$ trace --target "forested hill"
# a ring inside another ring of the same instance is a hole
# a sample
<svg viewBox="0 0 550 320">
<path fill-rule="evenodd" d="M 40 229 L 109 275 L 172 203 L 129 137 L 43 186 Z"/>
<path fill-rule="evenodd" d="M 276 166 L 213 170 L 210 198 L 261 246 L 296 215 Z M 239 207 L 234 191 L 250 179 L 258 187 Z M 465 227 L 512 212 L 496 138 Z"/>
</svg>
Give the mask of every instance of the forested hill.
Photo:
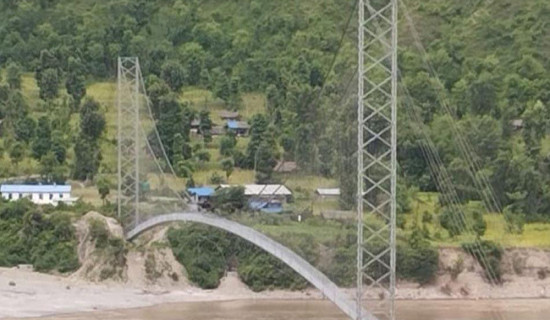
<svg viewBox="0 0 550 320">
<path fill-rule="evenodd" d="M 266 104 L 259 114 L 248 119 L 252 126 L 250 141 L 240 149 L 233 137 L 223 137 L 220 142 L 221 166 L 229 179 L 233 166 L 244 169 L 256 167 L 256 182 L 274 181 L 273 167 L 278 159 L 294 160 L 305 173 L 335 179 L 348 197 L 353 196 L 354 107 L 355 31 L 354 1 L 324 0 L 212 0 L 196 1 L 98 0 L 5 0 L 0 3 L 0 66 L 4 70 L 0 98 L 3 127 L 3 152 L 8 154 L 15 168 L 27 155 L 40 164 L 36 170 L 48 179 L 94 179 L 98 172 L 112 172 L 104 152 L 106 118 L 99 104 L 86 98 L 86 87 L 93 82 L 114 80 L 117 56 L 139 56 L 147 82 L 162 139 L 179 175 L 190 181 L 203 161 L 219 165 L 220 160 L 204 152 L 213 138 L 205 136 L 201 146 L 188 133 L 192 118 L 201 118 L 205 131 L 209 131 L 208 108 L 181 101 L 181 94 L 196 89 L 209 91 L 227 109 L 242 110 L 245 95 L 252 93 L 265 97 Z M 479 165 L 475 170 L 490 179 L 496 198 L 509 214 L 537 219 L 550 216 L 550 141 L 548 134 L 550 111 L 550 2 L 543 0 L 462 0 L 404 0 L 401 17 L 400 67 L 415 108 L 456 184 L 462 202 L 480 199 L 451 129 L 453 121 L 441 106 L 439 95 L 446 95 L 459 127 L 474 149 Z M 406 112 L 400 112 L 399 149 L 401 190 L 416 188 L 425 191 L 435 191 L 435 186 L 414 130 L 415 123 Z M 21 72 L 34 75 L 40 91 L 39 100 L 28 99 L 21 81 Z M 405 10 L 410 12 L 428 54 L 424 57 L 406 20 Z M 442 91 L 424 63 L 426 56 L 443 82 Z M 351 22 L 343 38 L 342 32 L 351 16 Z M 17 170 L 4 170 L 3 175 L 14 174 Z M 66 115 L 68 121 L 59 121 L 59 115 Z M 74 115 L 82 121 L 75 125 Z M 353 203 L 351 197 L 341 203 Z"/>
</svg>

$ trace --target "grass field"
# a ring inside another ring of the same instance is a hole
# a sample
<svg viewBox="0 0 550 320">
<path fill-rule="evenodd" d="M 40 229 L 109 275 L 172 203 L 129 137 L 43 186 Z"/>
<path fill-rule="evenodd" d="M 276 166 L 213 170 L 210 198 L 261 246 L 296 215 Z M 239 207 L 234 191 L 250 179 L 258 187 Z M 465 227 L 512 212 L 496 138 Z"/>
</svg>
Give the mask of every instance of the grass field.
<svg viewBox="0 0 550 320">
<path fill-rule="evenodd" d="M 494 213 L 484 214 L 484 219 L 488 225 L 483 239 L 494 241 L 501 244 L 505 247 L 531 247 L 550 248 L 550 224 L 540 223 L 529 223 L 525 225 L 523 234 L 511 234 L 507 231 L 506 222 L 502 214 Z M 415 222 L 420 226 L 423 226 L 422 217 L 425 212 L 432 214 L 432 222 L 426 224 L 433 242 L 440 246 L 459 246 L 463 242 L 472 240 L 472 235 L 461 235 L 453 238 L 449 236 L 448 232 L 439 225 L 437 213 L 438 209 L 437 199 L 438 195 L 434 193 L 418 193 L 415 197 L 412 206 L 412 212 L 406 215 L 406 229 L 411 229 Z M 480 203 L 471 203 L 470 206 L 480 207 Z"/>
</svg>

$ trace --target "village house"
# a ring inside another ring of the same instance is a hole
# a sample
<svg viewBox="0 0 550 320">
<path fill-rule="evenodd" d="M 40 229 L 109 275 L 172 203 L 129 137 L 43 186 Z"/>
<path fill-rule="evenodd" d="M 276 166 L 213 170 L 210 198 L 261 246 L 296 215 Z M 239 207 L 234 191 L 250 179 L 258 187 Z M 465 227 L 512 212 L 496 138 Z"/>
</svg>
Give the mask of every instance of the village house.
<svg viewBox="0 0 550 320">
<path fill-rule="evenodd" d="M 297 171 L 298 169 L 297 163 L 293 161 L 279 161 L 275 167 L 274 166 L 274 171 L 278 173 L 291 173 Z"/>
<path fill-rule="evenodd" d="M 20 199 L 26 198 L 38 205 L 44 205 L 48 204 L 52 205 L 56 205 L 61 202 L 68 204 L 73 204 L 78 199 L 71 196 L 71 185 L 44 185 L 10 184 L 3 184 L 0 188 L 1 193 L 3 198 L 10 201 L 16 201 Z"/>
<path fill-rule="evenodd" d="M 232 120 L 228 120 L 226 126 L 228 131 L 234 132 L 237 136 L 243 136 L 247 135 L 250 128 L 250 126 L 245 122 Z"/>
<path fill-rule="evenodd" d="M 224 111 L 220 111 L 218 114 L 222 120 L 228 121 L 229 120 L 240 120 L 240 116 L 238 112 L 234 112 L 223 110 Z"/>
<path fill-rule="evenodd" d="M 279 184 L 269 184 L 265 185 L 259 184 L 249 184 L 243 185 L 244 189 L 244 194 L 247 200 L 249 209 L 256 210 L 268 213 L 279 213 L 283 211 L 283 205 L 291 200 L 292 193 L 286 186 Z M 234 187 L 235 185 L 221 185 L 216 189 Z"/>
<path fill-rule="evenodd" d="M 191 188 L 186 189 L 188 190 L 189 195 L 193 197 L 194 202 L 201 204 L 208 202 L 215 192 L 214 188 L 208 187 L 195 187 Z"/>
<path fill-rule="evenodd" d="M 340 196 L 340 189 L 338 188 L 320 188 L 316 189 L 316 194 L 319 198 L 323 199 L 328 198 L 336 198 Z"/>
</svg>

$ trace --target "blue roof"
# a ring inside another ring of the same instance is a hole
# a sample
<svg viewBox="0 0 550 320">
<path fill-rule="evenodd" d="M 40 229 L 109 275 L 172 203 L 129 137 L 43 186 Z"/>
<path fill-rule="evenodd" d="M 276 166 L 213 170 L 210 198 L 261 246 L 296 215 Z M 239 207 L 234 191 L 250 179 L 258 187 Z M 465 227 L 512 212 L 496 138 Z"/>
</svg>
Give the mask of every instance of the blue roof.
<svg viewBox="0 0 550 320">
<path fill-rule="evenodd" d="M 227 127 L 231 129 L 237 129 L 238 127 L 238 121 L 232 120 L 228 120 L 227 123 Z"/>
<path fill-rule="evenodd" d="M 187 189 L 188 191 L 191 195 L 204 196 L 212 196 L 215 192 L 214 188 L 206 187 L 200 187 L 196 188 L 189 188 Z"/>
<path fill-rule="evenodd" d="M 259 200 L 256 201 L 252 200 L 253 201 L 249 201 L 249 208 L 253 210 L 260 210 L 261 212 L 268 213 L 279 213 L 283 212 L 283 208 L 282 203 L 281 203 L 277 201 L 271 201 L 271 202 Z"/>
<path fill-rule="evenodd" d="M 0 188 L 0 192 L 5 193 L 5 192 L 14 193 L 71 193 L 71 185 L 32 185 L 10 184 L 3 184 Z"/>
<path fill-rule="evenodd" d="M 232 129 L 248 129 L 249 127 L 249 125 L 245 122 L 233 120 L 228 120 L 227 123 L 227 128 Z"/>
</svg>

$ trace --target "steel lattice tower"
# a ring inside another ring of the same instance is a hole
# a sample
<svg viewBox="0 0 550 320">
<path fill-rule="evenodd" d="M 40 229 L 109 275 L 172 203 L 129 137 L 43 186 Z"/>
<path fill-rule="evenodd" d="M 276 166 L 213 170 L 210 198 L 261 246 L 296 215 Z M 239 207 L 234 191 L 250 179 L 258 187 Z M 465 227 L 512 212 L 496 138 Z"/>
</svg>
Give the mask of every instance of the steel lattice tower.
<svg viewBox="0 0 550 320">
<path fill-rule="evenodd" d="M 139 211 L 139 193 L 140 189 L 139 170 L 139 158 L 140 146 L 139 142 L 140 106 L 140 93 L 139 89 L 140 83 L 140 69 L 138 57 L 118 57 L 117 90 L 118 126 L 118 195 L 117 200 L 119 218 L 128 222 L 133 218 L 131 222 L 135 224 L 139 223 L 140 216 Z"/>
<path fill-rule="evenodd" d="M 358 319 L 361 319 L 361 306 L 365 298 L 385 300 L 373 312 L 381 319 L 394 319 L 394 314 L 396 251 L 395 239 L 396 219 L 396 126 L 397 84 L 397 0 L 359 0 L 358 36 L 358 138 L 357 215 L 358 224 L 357 233 L 357 291 Z"/>
</svg>

